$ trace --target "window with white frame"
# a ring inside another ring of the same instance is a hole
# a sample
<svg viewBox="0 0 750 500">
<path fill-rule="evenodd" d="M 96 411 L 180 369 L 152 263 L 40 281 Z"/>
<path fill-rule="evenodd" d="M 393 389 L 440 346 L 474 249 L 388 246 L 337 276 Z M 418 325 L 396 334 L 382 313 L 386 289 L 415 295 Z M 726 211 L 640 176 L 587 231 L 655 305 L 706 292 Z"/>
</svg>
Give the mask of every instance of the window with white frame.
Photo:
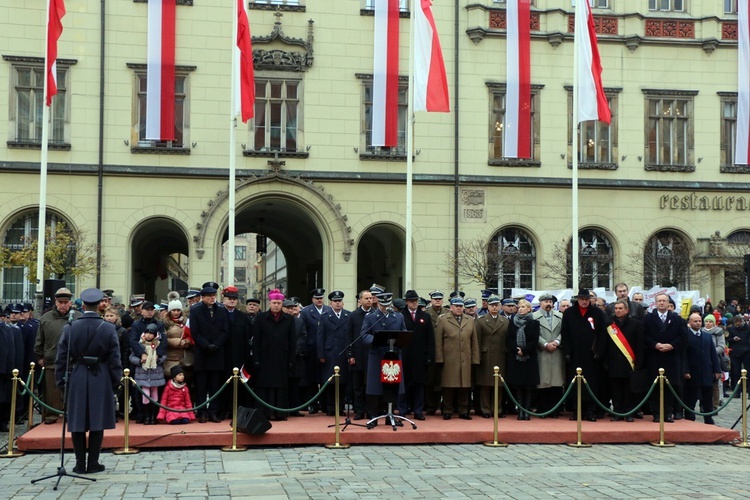
<svg viewBox="0 0 750 500">
<path fill-rule="evenodd" d="M 724 0 L 724 13 L 727 14 L 737 14 L 738 12 L 738 0 Z"/>
<path fill-rule="evenodd" d="M 15 218 L 5 232 L 2 244 L 6 251 L 11 253 L 22 249 L 28 245 L 30 241 L 38 239 L 38 224 L 39 212 L 37 210 L 24 213 Z M 0 270 L 2 278 L 2 295 L 5 301 L 29 301 L 33 299 L 36 288 L 27 278 L 29 269 L 23 265 L 8 265 Z M 48 210 L 46 214 L 46 224 L 51 230 L 50 236 L 54 237 L 55 229 L 61 222 L 69 229 L 74 227 L 58 215 Z M 65 286 L 75 294 L 75 275 L 63 276 L 52 274 L 44 277 L 45 278 L 65 280 Z M 68 253 L 72 256 L 76 256 L 76 249 L 74 245 Z"/>
<path fill-rule="evenodd" d="M 645 165 L 690 166 L 694 165 L 694 141 L 693 132 L 694 122 L 693 101 L 697 91 L 665 91 L 643 90 L 646 95 L 647 118 L 645 148 Z"/>
<path fill-rule="evenodd" d="M 621 89 L 604 89 L 611 115 L 611 121 L 609 125 L 604 122 L 592 120 L 582 122 L 578 130 L 578 159 L 579 165 L 591 164 L 589 165 L 611 165 L 617 163 L 618 145 L 618 116 L 617 109 L 618 95 Z M 568 146 L 572 145 L 572 132 L 573 102 L 572 87 L 566 86 L 568 93 Z M 567 157 L 571 159 L 572 146 Z"/>
<path fill-rule="evenodd" d="M 189 133 L 190 129 L 189 110 L 189 74 L 195 67 L 177 66 L 175 72 L 174 133 L 174 141 L 159 141 L 146 138 L 146 110 L 147 88 L 147 76 L 145 64 L 128 65 L 135 70 L 135 110 L 131 146 L 131 150 L 137 152 L 160 151 L 169 150 L 189 153 L 190 147 Z"/>
<path fill-rule="evenodd" d="M 260 4 L 280 6 L 296 6 L 303 5 L 304 2 L 301 0 L 250 0 L 250 4 Z"/>
<path fill-rule="evenodd" d="M 409 0 L 399 0 L 399 10 L 406 13 L 409 9 Z M 364 10 L 375 10 L 375 4 L 376 0 L 364 0 Z"/>
<path fill-rule="evenodd" d="M 671 11 L 680 12 L 685 11 L 686 5 L 686 0 L 649 0 L 649 11 Z"/>
<path fill-rule="evenodd" d="M 301 151 L 302 128 L 300 123 L 302 90 L 302 82 L 298 79 L 268 78 L 255 78 L 256 99 L 255 104 L 255 115 L 251 127 L 253 150 L 261 152 L 296 152 Z"/>
<path fill-rule="evenodd" d="M 44 87 L 44 62 L 42 58 L 28 58 L 4 56 L 5 59 L 11 62 L 11 97 L 8 120 L 8 148 L 41 147 L 43 114 L 45 104 Z M 49 131 L 48 148 L 53 149 L 70 149 L 69 91 L 68 93 L 70 66 L 76 61 L 66 60 L 64 65 L 62 60 L 58 60 L 57 69 L 57 92 L 49 109 Z"/>
<path fill-rule="evenodd" d="M 507 159 L 503 147 L 503 133 L 508 127 L 508 122 L 506 116 L 506 84 L 487 83 L 490 93 L 490 103 L 489 158 L 490 162 Z M 530 124 L 531 158 L 525 160 L 538 162 L 540 157 L 539 138 L 540 127 L 538 114 L 539 102 L 539 95 L 542 85 L 531 85 L 531 113 Z"/>
<path fill-rule="evenodd" d="M 511 288 L 518 288 L 535 289 L 536 255 L 534 242 L 527 232 L 518 228 L 504 228 L 492 238 L 489 251 L 498 253 L 498 277 L 497 288 L 502 291 L 502 296 L 511 296 Z"/>
<path fill-rule="evenodd" d="M 373 87 L 372 78 L 363 79 L 363 108 L 362 145 L 364 148 L 364 155 L 379 156 L 387 157 L 392 156 L 405 157 L 406 153 L 406 123 L 408 100 L 408 81 L 404 80 L 399 82 L 398 97 L 398 116 L 397 145 L 389 147 L 372 145 L 373 97 Z"/>
</svg>

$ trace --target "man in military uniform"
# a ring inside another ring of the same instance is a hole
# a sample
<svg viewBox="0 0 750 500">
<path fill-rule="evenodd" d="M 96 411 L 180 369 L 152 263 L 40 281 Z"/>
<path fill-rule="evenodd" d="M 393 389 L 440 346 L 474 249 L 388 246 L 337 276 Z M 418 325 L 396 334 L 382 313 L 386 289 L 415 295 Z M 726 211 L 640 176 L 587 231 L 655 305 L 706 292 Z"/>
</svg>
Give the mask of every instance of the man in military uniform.
<svg viewBox="0 0 750 500">
<path fill-rule="evenodd" d="M 330 309 L 322 314 L 318 323 L 317 336 L 317 356 L 322 368 L 322 380 L 327 380 L 334 372 L 334 367 L 339 365 L 340 371 L 339 382 L 342 388 L 341 395 L 345 392 L 348 379 L 348 366 L 354 362 L 351 348 L 344 350 L 353 339 L 348 339 L 348 323 L 351 312 L 344 308 L 344 295 L 342 291 L 337 290 L 329 293 Z M 327 413 L 329 417 L 334 415 L 335 405 L 334 399 L 335 393 L 334 384 L 329 384 L 325 393 Z M 340 410 L 343 414 L 343 396 L 340 402 Z"/>
<path fill-rule="evenodd" d="M 92 288 L 80 293 L 85 313 L 80 318 L 64 328 L 55 360 L 55 381 L 60 390 L 67 390 L 66 398 L 67 422 L 73 444 L 76 462 L 73 471 L 77 473 L 96 473 L 105 470 L 99 459 L 105 429 L 114 429 L 116 420 L 114 396 L 122 375 L 119 344 L 115 327 L 98 316 L 98 307 L 104 296 L 100 289 Z M 88 450 L 86 443 L 86 432 L 88 432 Z M 85 457 L 88 451 L 88 463 Z"/>
<path fill-rule="evenodd" d="M 441 394 L 440 377 L 440 367 L 433 363 L 428 369 L 427 382 L 425 386 L 425 412 L 429 415 L 435 415 L 436 412 L 440 405 Z M 426 309 L 426 313 L 429 315 L 434 331 L 440 316 L 449 312 L 449 308 L 443 305 L 444 295 L 440 290 L 435 290 L 429 293 L 430 299 L 430 305 Z"/>
<path fill-rule="evenodd" d="M 479 389 L 479 413 L 485 418 L 490 418 L 494 410 L 492 392 L 495 382 L 494 367 L 499 366 L 501 375 L 506 375 L 506 337 L 509 325 L 509 320 L 499 314 L 501 299 L 495 295 L 487 298 L 488 314 L 477 319 L 474 324 L 477 340 L 480 351 L 480 362 L 475 372 L 475 382 Z M 503 390 L 498 391 L 498 408 L 502 411 L 502 398 Z"/>
<path fill-rule="evenodd" d="M 57 290 L 54 297 L 55 301 L 53 308 L 41 317 L 34 347 L 38 367 L 45 367 L 44 390 L 45 403 L 53 408 L 62 409 L 62 395 L 56 386 L 55 365 L 58 345 L 64 326 L 81 316 L 80 312 L 71 309 L 72 303 L 72 292 L 64 287 Z M 45 424 L 52 424 L 57 422 L 59 414 L 43 410 L 43 416 Z"/>
<path fill-rule="evenodd" d="M 312 398 L 318 391 L 319 385 L 321 382 L 321 368 L 320 363 L 317 357 L 317 333 L 319 318 L 330 309 L 330 306 L 324 305 L 323 301 L 325 294 L 325 289 L 321 288 L 317 288 L 310 291 L 312 303 L 301 309 L 301 315 L 308 333 L 307 340 L 306 379 L 307 384 L 306 399 Z M 308 409 L 310 414 L 314 414 L 318 412 L 319 408 L 319 403 L 312 403 Z"/>
</svg>

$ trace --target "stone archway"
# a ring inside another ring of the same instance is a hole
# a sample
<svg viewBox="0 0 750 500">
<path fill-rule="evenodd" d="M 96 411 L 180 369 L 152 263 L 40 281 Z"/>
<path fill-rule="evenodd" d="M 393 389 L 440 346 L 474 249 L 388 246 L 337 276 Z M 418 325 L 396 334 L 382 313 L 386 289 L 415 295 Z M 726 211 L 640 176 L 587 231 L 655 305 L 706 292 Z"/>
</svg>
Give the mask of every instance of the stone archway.
<svg viewBox="0 0 750 500">
<path fill-rule="evenodd" d="M 165 300 L 168 292 L 174 289 L 179 289 L 178 284 L 187 280 L 189 245 L 188 237 L 181 225 L 168 217 L 153 217 L 143 221 L 134 229 L 131 240 L 131 292 L 137 294 L 145 294 L 146 300 Z"/>
<path fill-rule="evenodd" d="M 394 293 L 394 297 L 403 296 L 404 290 L 405 233 L 402 228 L 388 223 L 384 224 L 376 224 L 370 227 L 362 234 L 357 247 L 357 290 L 368 288 L 374 283 L 384 286 L 387 291 Z"/>
</svg>

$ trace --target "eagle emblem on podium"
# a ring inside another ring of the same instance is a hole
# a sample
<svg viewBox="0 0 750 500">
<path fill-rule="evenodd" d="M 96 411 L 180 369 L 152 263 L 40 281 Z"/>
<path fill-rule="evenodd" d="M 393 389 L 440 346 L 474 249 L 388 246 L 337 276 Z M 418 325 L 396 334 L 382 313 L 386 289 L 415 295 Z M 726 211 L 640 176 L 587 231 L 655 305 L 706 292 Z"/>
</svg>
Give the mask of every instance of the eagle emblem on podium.
<svg viewBox="0 0 750 500">
<path fill-rule="evenodd" d="M 400 360 L 382 360 L 381 365 L 381 383 L 400 383 L 402 376 L 402 368 Z"/>
</svg>

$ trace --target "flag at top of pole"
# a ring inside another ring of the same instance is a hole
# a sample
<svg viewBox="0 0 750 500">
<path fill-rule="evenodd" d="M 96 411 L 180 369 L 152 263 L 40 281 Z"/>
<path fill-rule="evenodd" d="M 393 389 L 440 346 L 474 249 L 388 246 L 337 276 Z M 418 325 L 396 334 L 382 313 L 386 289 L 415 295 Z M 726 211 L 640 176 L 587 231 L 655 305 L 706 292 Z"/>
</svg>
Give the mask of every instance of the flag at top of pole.
<svg viewBox="0 0 750 500">
<path fill-rule="evenodd" d="M 415 32 L 414 63 L 414 111 L 449 112 L 449 96 L 446 71 L 441 47 L 432 11 L 432 0 L 415 0 L 418 5 L 414 14 Z"/>
<path fill-rule="evenodd" d="M 237 11 L 237 36 L 235 53 L 237 73 L 238 77 L 234 87 L 236 108 L 233 112 L 233 116 L 241 115 L 242 122 L 245 123 L 254 116 L 255 94 L 254 73 L 251 34 L 246 1 L 242 0 L 235 0 Z"/>
<path fill-rule="evenodd" d="M 579 98 L 577 122 L 595 120 L 611 123 L 611 114 L 601 80 L 602 69 L 594 23 L 588 0 L 576 0 L 575 31 L 575 49 L 578 56 L 578 65 L 577 69 Z"/>
<path fill-rule="evenodd" d="M 503 157 L 518 158 L 526 159 L 531 158 L 531 85 L 530 70 L 531 66 L 530 39 L 530 0 L 508 0 L 506 10 L 506 90 L 505 103 L 506 111 L 502 125 L 503 145 Z"/>
<path fill-rule="evenodd" d="M 58 52 L 57 43 L 63 31 L 62 19 L 66 13 L 64 4 L 64 0 L 49 0 L 48 7 L 47 37 L 46 70 L 47 86 L 46 105 L 50 107 L 53 96 L 57 94 L 57 72 L 56 61 Z"/>
<path fill-rule="evenodd" d="M 738 2 L 738 96 L 737 119 L 737 131 L 734 163 L 740 165 L 750 165 L 750 46 L 750 14 L 747 1 Z"/>
<path fill-rule="evenodd" d="M 173 141 L 175 137 L 175 60 L 176 0 L 150 0 L 148 4 L 147 62 L 146 127 L 145 132 L 147 140 L 166 141 Z"/>
</svg>

